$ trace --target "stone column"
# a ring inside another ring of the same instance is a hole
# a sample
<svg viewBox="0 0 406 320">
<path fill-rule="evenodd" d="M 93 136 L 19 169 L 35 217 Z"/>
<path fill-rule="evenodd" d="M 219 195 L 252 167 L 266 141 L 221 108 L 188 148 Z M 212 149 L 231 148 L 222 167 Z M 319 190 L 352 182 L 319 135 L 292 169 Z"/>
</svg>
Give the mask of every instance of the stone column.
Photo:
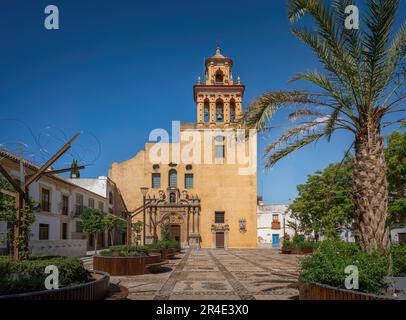
<svg viewBox="0 0 406 320">
<path fill-rule="evenodd" d="M 203 126 L 204 124 L 204 103 L 202 102 L 198 102 L 197 105 L 197 122 L 199 127 Z"/>
<path fill-rule="evenodd" d="M 214 102 L 210 102 L 210 125 L 215 125 L 216 121 L 216 103 Z"/>
<path fill-rule="evenodd" d="M 229 125 L 230 121 L 230 103 L 228 102 L 224 102 L 224 123 L 227 127 Z"/>
<path fill-rule="evenodd" d="M 187 213 L 187 244 L 190 245 L 189 239 L 190 227 L 189 229 L 190 221 L 190 208 L 188 208 Z"/>
<path fill-rule="evenodd" d="M 235 105 L 235 118 L 236 120 L 239 119 L 240 115 L 241 117 L 242 111 L 242 104 L 239 100 L 239 102 L 236 102 Z"/>
<path fill-rule="evenodd" d="M 196 227 L 195 224 L 195 213 L 193 209 L 192 210 L 192 215 L 193 213 L 192 220 L 192 227 L 193 233 L 196 233 L 195 228 Z"/>
<path fill-rule="evenodd" d="M 196 230 L 195 233 L 199 233 L 199 213 L 198 208 L 196 208 L 194 209 L 195 217 L 195 225 L 196 227 L 195 226 Z"/>
</svg>

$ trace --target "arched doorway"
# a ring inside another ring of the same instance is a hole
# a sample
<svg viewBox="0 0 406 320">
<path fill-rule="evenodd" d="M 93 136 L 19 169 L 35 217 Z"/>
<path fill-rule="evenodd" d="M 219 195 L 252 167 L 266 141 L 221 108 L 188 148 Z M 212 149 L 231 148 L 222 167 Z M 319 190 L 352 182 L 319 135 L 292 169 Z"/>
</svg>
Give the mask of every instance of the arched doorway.
<svg viewBox="0 0 406 320">
<path fill-rule="evenodd" d="M 181 226 L 178 224 L 170 224 L 169 227 L 169 239 L 173 241 L 174 240 L 179 242 L 180 244 L 182 240 L 181 237 Z"/>
</svg>

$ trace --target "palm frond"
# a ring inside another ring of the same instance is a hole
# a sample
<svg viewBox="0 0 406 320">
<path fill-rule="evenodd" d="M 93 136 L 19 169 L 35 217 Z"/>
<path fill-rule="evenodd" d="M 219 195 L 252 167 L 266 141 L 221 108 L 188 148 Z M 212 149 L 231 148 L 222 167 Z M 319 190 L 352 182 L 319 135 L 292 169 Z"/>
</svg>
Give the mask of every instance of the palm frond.
<svg viewBox="0 0 406 320">
<path fill-rule="evenodd" d="M 396 12 L 399 4 L 399 0 L 368 0 L 369 11 L 365 19 L 365 23 L 368 28 L 368 32 L 364 32 L 363 39 L 363 47 L 362 54 L 365 60 L 366 70 L 366 78 L 365 89 L 366 87 L 364 106 L 371 106 L 373 102 L 377 99 L 383 88 L 378 84 L 382 83 L 382 76 L 385 76 L 385 64 L 387 52 L 387 48 L 390 40 L 390 35 L 393 24 L 395 20 Z"/>
<path fill-rule="evenodd" d="M 322 137 L 325 133 L 317 133 L 310 135 L 306 136 L 301 139 L 291 143 L 285 148 L 273 153 L 269 152 L 268 154 L 265 154 L 265 166 L 264 164 L 265 169 L 269 169 L 270 168 L 274 165 L 281 159 L 293 152 L 317 140 Z"/>
<path fill-rule="evenodd" d="M 283 144 L 288 142 L 290 140 L 300 137 L 305 135 L 307 136 L 314 133 L 314 130 L 318 128 L 321 125 L 327 121 L 325 120 L 329 118 L 328 117 L 324 117 L 315 120 L 312 122 L 304 124 L 301 126 L 299 126 L 292 128 L 285 133 L 278 139 L 273 143 L 267 146 L 264 151 L 264 154 L 267 154 L 271 152 L 275 149 Z"/>
<path fill-rule="evenodd" d="M 337 22 L 337 18 L 333 13 L 332 9 L 321 1 L 311 0 L 288 0 L 288 15 L 291 21 L 295 21 L 297 20 L 306 13 L 309 13 L 316 23 L 318 27 L 315 33 L 316 37 L 322 42 L 325 42 L 325 46 L 329 52 L 330 60 L 333 58 L 339 66 L 339 68 L 335 67 L 333 72 L 339 79 L 347 84 L 349 88 L 353 87 L 356 88 L 360 87 L 358 75 L 358 61 L 354 59 L 352 55 L 346 50 L 341 35 L 343 33 L 344 26 Z M 295 35 L 297 32 L 297 28 L 294 33 Z M 319 54 L 317 50 L 315 54 Z"/>
<path fill-rule="evenodd" d="M 294 112 L 290 114 L 289 113 L 288 119 L 294 121 L 301 117 L 306 116 L 322 116 L 323 114 L 319 112 L 308 109 L 299 109 Z"/>
<path fill-rule="evenodd" d="M 252 129 L 256 129 L 259 131 L 267 131 L 267 121 L 272 117 L 273 113 L 283 106 L 290 105 L 295 105 L 312 103 L 312 101 L 309 94 L 297 91 L 288 91 L 286 92 L 269 92 L 264 94 L 252 102 L 239 120 L 239 124 Z"/>
</svg>

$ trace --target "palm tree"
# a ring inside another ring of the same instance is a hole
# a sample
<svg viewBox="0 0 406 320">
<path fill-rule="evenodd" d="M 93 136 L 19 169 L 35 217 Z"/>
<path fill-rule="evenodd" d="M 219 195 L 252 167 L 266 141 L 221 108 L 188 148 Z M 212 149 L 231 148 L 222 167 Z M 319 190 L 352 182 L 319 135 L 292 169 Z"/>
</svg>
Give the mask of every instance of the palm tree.
<svg viewBox="0 0 406 320">
<path fill-rule="evenodd" d="M 318 87 L 317 92 L 301 91 L 268 92 L 253 101 L 240 119 L 240 123 L 263 132 L 271 129 L 269 122 L 274 112 L 283 107 L 292 107 L 293 111 L 289 116 L 289 120 L 295 120 L 297 125 L 290 129 L 264 150 L 265 168 L 273 166 L 277 161 L 296 150 L 325 137 L 329 140 L 334 132 L 341 129 L 350 131 L 354 136 L 353 146 L 355 154 L 353 177 L 353 197 L 356 207 L 356 217 L 354 223 L 358 231 L 358 238 L 365 251 L 388 249 L 389 241 L 388 229 L 385 224 L 388 213 L 388 187 L 384 154 L 384 146 L 381 129 L 386 126 L 396 123 L 404 122 L 406 118 L 396 117 L 406 110 L 399 107 L 406 97 L 404 92 L 405 82 L 404 63 L 406 52 L 406 24 L 404 23 L 392 40 L 391 33 L 400 0 L 367 0 L 368 8 L 361 25 L 366 27 L 365 30 L 345 29 L 345 8 L 353 2 L 349 0 L 332 0 L 332 7 L 319 0 L 288 0 L 288 16 L 292 24 L 308 14 L 316 26 L 311 29 L 301 26 L 292 26 L 292 33 L 310 47 L 323 67 L 323 71 L 308 71 L 295 75 L 291 81 L 306 80 Z M 392 118 L 391 123 L 386 117 L 389 113 Z"/>
</svg>

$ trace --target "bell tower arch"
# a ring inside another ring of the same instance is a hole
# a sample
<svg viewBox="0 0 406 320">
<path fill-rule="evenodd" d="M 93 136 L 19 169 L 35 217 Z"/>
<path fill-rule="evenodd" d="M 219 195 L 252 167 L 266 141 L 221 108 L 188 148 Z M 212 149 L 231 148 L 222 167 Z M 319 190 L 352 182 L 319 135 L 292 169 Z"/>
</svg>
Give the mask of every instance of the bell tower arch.
<svg viewBox="0 0 406 320">
<path fill-rule="evenodd" d="M 240 77 L 235 81 L 232 74 L 233 60 L 229 57 L 224 56 L 221 52 L 221 48 L 217 47 L 214 55 L 206 59 L 205 64 L 205 78 L 203 83 L 199 77 L 198 84 L 194 86 L 194 99 L 196 104 L 197 118 L 197 127 L 202 128 L 220 128 L 232 126 L 238 119 L 242 112 L 242 100 L 245 88 L 240 82 Z"/>
</svg>

